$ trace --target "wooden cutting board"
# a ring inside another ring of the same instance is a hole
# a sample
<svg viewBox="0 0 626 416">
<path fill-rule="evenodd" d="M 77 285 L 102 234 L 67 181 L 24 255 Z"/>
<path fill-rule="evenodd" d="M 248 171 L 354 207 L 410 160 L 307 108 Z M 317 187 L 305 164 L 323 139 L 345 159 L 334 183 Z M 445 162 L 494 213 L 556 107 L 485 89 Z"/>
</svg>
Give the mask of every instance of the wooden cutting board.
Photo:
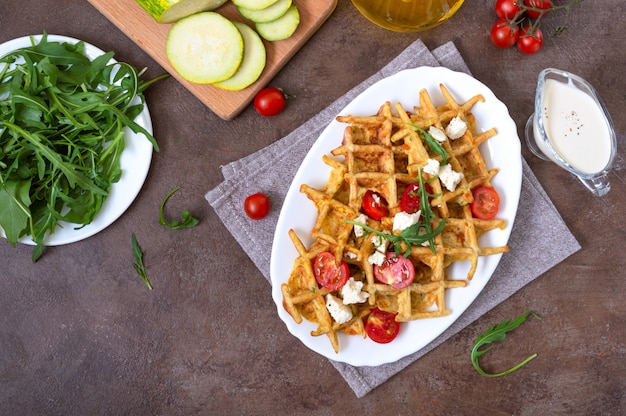
<svg viewBox="0 0 626 416">
<path fill-rule="evenodd" d="M 226 91 L 212 86 L 191 83 L 181 78 L 172 67 L 165 54 L 165 44 L 170 24 L 159 24 L 133 0 L 87 0 L 129 37 L 216 114 L 224 120 L 230 120 L 235 117 L 251 102 L 258 91 L 266 86 L 277 73 L 321 26 L 334 10 L 338 0 L 294 0 L 300 12 L 301 20 L 299 27 L 291 38 L 276 42 L 265 41 L 267 56 L 266 68 L 257 82 L 242 91 Z M 230 0 L 216 11 L 233 20 L 238 20 L 252 25 L 242 17 Z"/>
</svg>

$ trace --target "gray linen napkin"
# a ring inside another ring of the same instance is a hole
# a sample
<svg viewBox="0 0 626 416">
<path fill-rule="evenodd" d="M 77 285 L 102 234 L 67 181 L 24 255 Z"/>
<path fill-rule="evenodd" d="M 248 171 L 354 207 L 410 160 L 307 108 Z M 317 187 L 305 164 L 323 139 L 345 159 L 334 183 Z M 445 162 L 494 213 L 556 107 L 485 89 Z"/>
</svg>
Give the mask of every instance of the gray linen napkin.
<svg viewBox="0 0 626 416">
<path fill-rule="evenodd" d="M 321 132 L 336 115 L 361 92 L 380 79 L 391 75 L 401 70 L 421 66 L 446 66 L 454 71 L 470 72 L 452 41 L 431 51 L 418 39 L 382 69 L 341 97 L 293 132 L 269 146 L 221 168 L 225 181 L 206 194 L 206 199 L 232 234 L 269 282 L 270 276 L 270 256 L 275 227 L 285 195 L 300 164 Z M 343 363 L 330 361 L 354 391 L 357 397 L 361 397 L 458 332 L 516 292 L 525 285 L 580 249 L 580 245 L 572 235 L 525 161 L 523 160 L 523 176 L 519 208 L 509 242 L 510 253 L 504 256 L 484 290 L 457 321 L 436 339 L 419 351 L 396 362 L 375 367 L 356 367 Z M 248 219 L 241 206 L 246 196 L 261 190 L 270 196 L 273 206 L 270 215 L 261 222 Z"/>
</svg>

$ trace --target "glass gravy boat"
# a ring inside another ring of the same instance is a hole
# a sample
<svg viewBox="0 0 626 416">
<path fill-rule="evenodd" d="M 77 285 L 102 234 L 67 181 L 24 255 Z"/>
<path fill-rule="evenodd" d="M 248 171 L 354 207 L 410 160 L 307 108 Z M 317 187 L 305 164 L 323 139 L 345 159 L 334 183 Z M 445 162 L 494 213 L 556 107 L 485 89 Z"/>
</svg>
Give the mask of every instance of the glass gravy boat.
<svg viewBox="0 0 626 416">
<path fill-rule="evenodd" d="M 530 150 L 541 159 L 551 161 L 573 174 L 596 196 L 603 196 L 611 189 L 608 174 L 612 167 L 617 151 L 615 130 L 609 114 L 594 88 L 582 78 L 566 71 L 550 68 L 546 68 L 539 75 L 535 98 L 535 112 L 530 117 L 526 125 L 525 132 L 526 141 Z"/>
</svg>

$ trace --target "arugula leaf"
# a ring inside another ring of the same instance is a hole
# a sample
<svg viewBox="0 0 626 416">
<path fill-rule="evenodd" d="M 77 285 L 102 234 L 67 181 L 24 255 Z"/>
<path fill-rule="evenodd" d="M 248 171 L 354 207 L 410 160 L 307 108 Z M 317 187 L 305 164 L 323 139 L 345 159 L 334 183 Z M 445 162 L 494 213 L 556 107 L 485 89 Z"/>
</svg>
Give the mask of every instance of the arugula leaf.
<svg viewBox="0 0 626 416">
<path fill-rule="evenodd" d="M 533 359 L 537 357 L 536 353 L 528 357 L 524 361 L 509 369 L 499 373 L 486 373 L 480 366 L 478 358 L 485 354 L 492 347 L 480 348 L 486 345 L 490 344 L 495 341 L 503 341 L 507 333 L 518 327 L 524 322 L 529 315 L 541 320 L 540 316 L 532 312 L 526 312 L 514 320 L 507 319 L 496 325 L 491 326 L 487 331 L 476 338 L 474 347 L 471 352 L 471 361 L 473 366 L 479 374 L 488 377 L 497 377 L 505 375 L 515 371 Z"/>
<path fill-rule="evenodd" d="M 138 275 L 143 279 L 149 290 L 154 290 L 147 276 L 146 268 L 143 262 L 143 253 L 141 248 L 136 238 L 135 233 L 132 233 L 131 239 L 132 243 L 133 254 L 135 259 L 133 266 Z"/>
<path fill-rule="evenodd" d="M 0 227 L 13 247 L 23 235 L 30 235 L 37 246 L 33 255 L 33 262 L 37 260 L 43 251 L 45 236 L 54 232 L 59 221 L 70 222 L 80 228 L 92 222 L 107 198 L 112 184 L 118 182 L 122 176 L 121 158 L 125 145 L 125 129 L 129 128 L 149 140 L 155 151 L 159 150 L 155 138 L 133 120 L 143 111 L 145 100 L 142 93 L 148 86 L 167 75 L 144 81 L 139 79 L 145 70 L 140 71 L 125 63 L 112 63 L 113 53 L 108 52 L 91 61 L 85 54 L 85 42 L 73 44 L 49 41 L 45 32 L 39 42 L 12 52 L 0 57 Z"/>
<path fill-rule="evenodd" d="M 182 217 L 180 223 L 176 220 L 168 221 L 165 219 L 164 212 L 164 207 L 166 203 L 172 195 L 180 189 L 180 187 L 176 187 L 168 193 L 162 201 L 160 206 L 159 213 L 159 223 L 162 225 L 172 229 L 176 229 L 191 228 L 195 226 L 199 223 L 199 219 L 191 216 L 188 210 L 183 210 Z"/>
<path fill-rule="evenodd" d="M 447 164 L 447 160 L 448 156 L 447 152 L 443 146 L 426 131 L 418 126 L 413 124 L 408 124 L 412 127 L 419 131 L 424 137 L 425 142 L 429 148 L 432 152 L 441 156 L 442 160 L 441 165 Z"/>
</svg>

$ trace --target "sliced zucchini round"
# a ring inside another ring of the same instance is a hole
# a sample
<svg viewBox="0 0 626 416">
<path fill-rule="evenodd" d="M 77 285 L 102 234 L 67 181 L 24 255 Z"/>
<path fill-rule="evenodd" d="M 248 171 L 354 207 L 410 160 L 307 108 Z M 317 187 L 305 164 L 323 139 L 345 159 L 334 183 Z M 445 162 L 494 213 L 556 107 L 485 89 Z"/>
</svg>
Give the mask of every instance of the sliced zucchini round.
<svg viewBox="0 0 626 416">
<path fill-rule="evenodd" d="M 278 19 L 269 22 L 261 23 L 256 23 L 255 27 L 258 33 L 265 39 L 269 41 L 277 41 L 286 39 L 292 36 L 295 32 L 300 22 L 300 15 L 295 3 L 292 3 L 286 13 Z"/>
<path fill-rule="evenodd" d="M 278 0 L 233 0 L 233 4 L 238 7 L 243 7 L 250 10 L 258 10 L 265 9 L 273 4 Z"/>
<path fill-rule="evenodd" d="M 242 90 L 255 82 L 261 76 L 266 64 L 266 51 L 265 46 L 260 36 L 249 26 L 241 22 L 234 21 L 234 23 L 241 33 L 244 41 L 244 54 L 242 62 L 238 70 L 232 77 L 212 85 L 226 90 L 237 91 Z"/>
<path fill-rule="evenodd" d="M 292 0 L 279 0 L 270 6 L 259 10 L 252 10 L 241 7 L 237 7 L 240 14 L 245 18 L 256 23 L 263 23 L 275 20 L 283 16 L 292 4 Z"/>
<path fill-rule="evenodd" d="M 171 64 L 181 77 L 191 82 L 203 84 L 220 82 L 233 76 L 238 69 L 243 58 L 244 45 L 242 35 L 232 21 L 215 12 L 202 12 L 184 18 L 173 24 L 169 31 L 166 42 L 166 55 Z"/>
</svg>

